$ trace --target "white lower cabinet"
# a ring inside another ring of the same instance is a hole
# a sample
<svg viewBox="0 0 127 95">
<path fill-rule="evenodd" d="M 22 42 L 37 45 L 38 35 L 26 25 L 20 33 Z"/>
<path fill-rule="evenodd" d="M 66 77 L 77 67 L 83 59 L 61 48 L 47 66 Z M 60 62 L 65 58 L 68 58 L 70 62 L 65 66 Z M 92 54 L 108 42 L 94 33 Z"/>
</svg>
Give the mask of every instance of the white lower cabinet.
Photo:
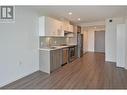
<svg viewBox="0 0 127 95">
<path fill-rule="evenodd" d="M 52 72 L 60 67 L 61 67 L 62 63 L 62 49 L 59 49 L 55 50 L 48 51 L 42 50 L 40 50 L 39 59 L 40 63 L 39 61 L 39 67 L 40 71 L 42 71 L 50 74 Z"/>
</svg>

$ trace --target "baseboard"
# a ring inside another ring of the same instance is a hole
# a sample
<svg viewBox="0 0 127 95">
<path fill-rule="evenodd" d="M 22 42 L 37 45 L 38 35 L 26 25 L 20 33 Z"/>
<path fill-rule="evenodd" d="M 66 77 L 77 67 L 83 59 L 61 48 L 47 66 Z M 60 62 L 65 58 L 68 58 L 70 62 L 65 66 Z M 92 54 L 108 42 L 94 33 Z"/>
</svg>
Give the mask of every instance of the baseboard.
<svg viewBox="0 0 127 95">
<path fill-rule="evenodd" d="M 93 51 L 96 53 L 100 53 L 105 54 L 105 52 L 99 52 Z"/>
<path fill-rule="evenodd" d="M 88 53 L 89 52 L 85 52 L 85 53 L 82 54 L 84 55 Z"/>
<path fill-rule="evenodd" d="M 37 70 L 32 71 L 34 72 L 30 72 L 26 74 L 20 75 L 22 76 L 17 76 L 15 79 L 11 80 L 10 80 L 7 82 L 1 84 L 0 87 L 1 88 L 11 83 L 16 81 L 29 75 L 33 73 L 39 71 Z"/>
<path fill-rule="evenodd" d="M 105 61 L 105 63 L 117 64 L 116 63 L 116 62 L 109 61 Z"/>
<path fill-rule="evenodd" d="M 86 51 L 89 53 L 94 53 L 94 51 Z"/>
</svg>

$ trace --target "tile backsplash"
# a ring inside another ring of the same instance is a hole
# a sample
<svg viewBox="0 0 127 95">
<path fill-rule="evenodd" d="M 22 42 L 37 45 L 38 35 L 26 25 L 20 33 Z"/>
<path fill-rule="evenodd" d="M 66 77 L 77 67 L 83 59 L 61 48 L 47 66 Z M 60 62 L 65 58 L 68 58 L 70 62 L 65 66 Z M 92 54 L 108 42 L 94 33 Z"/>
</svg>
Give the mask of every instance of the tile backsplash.
<svg viewBox="0 0 127 95">
<path fill-rule="evenodd" d="M 40 37 L 40 48 L 43 47 L 47 47 L 55 45 L 67 44 L 69 39 L 70 38 L 62 37 Z"/>
</svg>

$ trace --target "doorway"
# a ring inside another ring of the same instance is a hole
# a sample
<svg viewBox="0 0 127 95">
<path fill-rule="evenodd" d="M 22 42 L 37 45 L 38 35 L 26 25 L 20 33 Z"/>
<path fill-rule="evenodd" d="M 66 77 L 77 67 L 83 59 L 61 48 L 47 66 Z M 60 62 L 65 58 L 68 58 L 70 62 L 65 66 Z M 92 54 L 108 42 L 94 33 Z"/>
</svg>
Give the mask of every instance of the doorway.
<svg viewBox="0 0 127 95">
<path fill-rule="evenodd" d="M 105 31 L 103 30 L 101 31 L 95 31 L 95 40 L 94 47 L 94 51 L 97 52 L 105 53 Z"/>
</svg>

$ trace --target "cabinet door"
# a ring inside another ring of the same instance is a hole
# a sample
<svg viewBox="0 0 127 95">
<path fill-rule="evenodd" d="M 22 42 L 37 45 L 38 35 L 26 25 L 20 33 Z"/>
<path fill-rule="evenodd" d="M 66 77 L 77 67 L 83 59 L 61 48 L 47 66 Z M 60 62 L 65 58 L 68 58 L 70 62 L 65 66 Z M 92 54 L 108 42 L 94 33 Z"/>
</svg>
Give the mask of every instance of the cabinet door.
<svg viewBox="0 0 127 95">
<path fill-rule="evenodd" d="M 51 51 L 50 54 L 50 69 L 51 73 L 55 68 L 55 64 L 56 62 L 55 58 L 56 60 L 55 51 Z"/>
<path fill-rule="evenodd" d="M 69 22 L 67 21 L 63 21 L 63 30 L 68 31 L 69 31 Z"/>
<path fill-rule="evenodd" d="M 62 52 L 63 58 L 63 64 L 68 63 L 68 48 L 64 49 L 66 50 L 63 49 L 63 54 Z"/>
<path fill-rule="evenodd" d="M 54 19 L 47 17 L 46 16 L 45 23 L 45 33 L 46 31 L 45 36 L 56 36 L 56 21 Z"/>
<path fill-rule="evenodd" d="M 72 32 L 73 32 L 73 25 L 69 25 L 69 31 Z"/>
<path fill-rule="evenodd" d="M 58 56 L 59 58 L 58 54 L 58 50 L 54 50 L 53 49 L 52 54 L 51 58 L 52 56 L 51 65 L 51 71 L 53 71 L 57 69 L 58 68 L 57 63 L 58 65 Z"/>
<path fill-rule="evenodd" d="M 50 69 L 51 67 L 51 71 L 53 71 L 58 68 L 62 65 L 62 49 L 58 50 L 55 50 L 51 51 L 51 61 L 50 64 L 51 62 Z"/>
<path fill-rule="evenodd" d="M 73 25 L 71 25 L 68 23 L 64 23 L 63 27 L 64 25 L 64 28 L 65 31 L 73 32 Z"/>
<path fill-rule="evenodd" d="M 56 23 L 56 36 L 64 36 L 64 33 L 63 26 L 62 22 L 58 21 Z"/>
<path fill-rule="evenodd" d="M 62 27 L 62 22 L 59 21 L 48 17 L 46 17 L 46 23 L 45 28 L 46 26 L 45 30 L 46 28 L 46 36 L 64 36 L 63 25 Z"/>
<path fill-rule="evenodd" d="M 58 50 L 58 55 L 57 64 L 57 68 L 59 68 L 62 64 L 63 60 L 61 59 L 63 59 L 62 54 L 62 49 Z"/>
<path fill-rule="evenodd" d="M 56 59 L 55 63 L 56 61 L 55 65 L 55 69 L 59 68 L 62 64 L 62 49 L 58 49 L 60 50 L 56 50 L 54 56 L 55 54 L 55 61 Z"/>
</svg>

